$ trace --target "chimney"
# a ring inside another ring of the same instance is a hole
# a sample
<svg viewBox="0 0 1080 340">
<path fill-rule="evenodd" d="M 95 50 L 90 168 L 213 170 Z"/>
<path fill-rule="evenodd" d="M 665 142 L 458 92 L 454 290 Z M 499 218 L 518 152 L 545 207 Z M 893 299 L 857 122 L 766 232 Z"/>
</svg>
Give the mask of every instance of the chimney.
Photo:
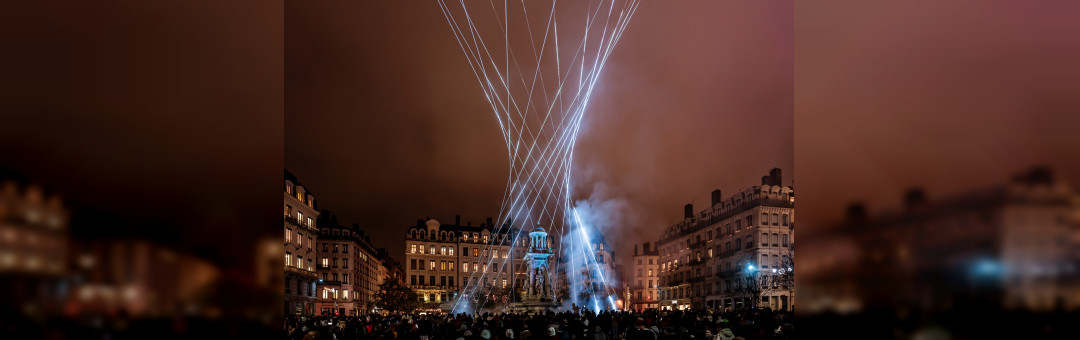
<svg viewBox="0 0 1080 340">
<path fill-rule="evenodd" d="M 693 205 L 691 204 L 687 204 L 684 208 L 684 212 L 685 218 L 692 218 L 694 213 L 693 212 Z"/>
<path fill-rule="evenodd" d="M 782 180 L 781 169 L 779 168 L 773 168 L 770 172 L 770 176 L 772 179 L 772 185 L 777 186 L 781 186 L 782 184 Z"/>
<path fill-rule="evenodd" d="M 471 220 L 467 222 L 467 225 L 471 227 Z"/>
<path fill-rule="evenodd" d="M 771 185 L 771 177 L 769 176 L 762 176 L 761 180 L 761 184 L 762 186 Z"/>
<path fill-rule="evenodd" d="M 353 223 L 352 226 L 354 229 L 359 230 L 360 228 L 358 223 Z"/>
<path fill-rule="evenodd" d="M 863 203 L 859 202 L 854 202 L 849 205 L 847 213 L 847 217 L 849 221 L 865 221 L 867 218 L 867 214 L 866 209 Z"/>
<path fill-rule="evenodd" d="M 460 215 L 456 215 L 455 218 L 455 225 L 460 225 Z"/>
<path fill-rule="evenodd" d="M 923 189 L 919 188 L 912 188 L 905 192 L 904 198 L 905 208 L 909 210 L 914 209 L 920 206 L 925 203 L 926 198 Z"/>
<path fill-rule="evenodd" d="M 420 219 L 417 219 L 417 223 L 416 226 L 419 227 L 423 227 L 424 223 L 424 220 Z"/>
<path fill-rule="evenodd" d="M 720 204 L 723 199 L 722 198 L 722 191 L 719 189 L 715 189 L 717 190 L 712 191 L 712 205 L 715 206 L 718 204 Z"/>
<path fill-rule="evenodd" d="M 335 215 L 331 215 L 331 224 L 333 225 L 337 225 L 337 216 Z"/>
<path fill-rule="evenodd" d="M 486 222 L 487 220 L 487 226 L 490 228 L 494 228 L 493 221 L 492 217 L 487 217 Z"/>
</svg>

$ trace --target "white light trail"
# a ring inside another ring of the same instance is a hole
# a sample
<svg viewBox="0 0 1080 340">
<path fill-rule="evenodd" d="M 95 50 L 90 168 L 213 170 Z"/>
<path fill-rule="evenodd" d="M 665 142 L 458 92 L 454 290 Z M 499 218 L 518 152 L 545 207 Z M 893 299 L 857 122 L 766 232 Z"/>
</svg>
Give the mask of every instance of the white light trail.
<svg viewBox="0 0 1080 340">
<path fill-rule="evenodd" d="M 539 48 L 526 2 L 521 0 L 520 9 L 526 34 L 520 37 L 512 29 L 519 29 L 510 7 L 518 5 L 505 0 L 500 12 L 494 1 L 489 0 L 493 19 L 471 14 L 465 0 L 452 7 L 443 0 L 437 0 L 439 5 L 495 117 L 507 148 L 510 171 L 496 223 L 491 228 L 495 235 L 517 230 L 507 244 L 515 246 L 533 225 L 544 225 L 553 239 L 557 234 L 562 249 L 571 263 L 572 281 L 581 282 L 579 268 L 592 268 L 606 288 L 610 290 L 597 262 L 586 229 L 590 228 L 575 211 L 572 219 L 566 213 L 571 207 L 571 173 L 574 148 L 588 101 L 611 52 L 640 4 L 639 0 L 601 0 L 595 5 L 578 1 L 562 2 L 553 0 L 550 9 L 544 6 L 542 12 L 548 12 Z M 486 285 L 489 270 L 479 273 L 470 271 L 465 296 L 490 296 L 495 285 L 488 286 L 487 294 L 476 295 L 477 289 Z M 526 38 L 536 69 L 523 71 L 513 46 Z M 492 35 L 501 34 L 504 54 L 501 59 L 490 51 L 501 41 L 485 41 L 481 31 L 498 27 Z M 577 46 L 572 55 L 564 56 L 559 33 L 577 35 Z M 583 14 L 585 27 L 559 30 L 560 16 L 572 24 Z M 485 261 L 488 268 L 504 267 L 514 256 L 507 256 L 496 265 L 497 258 L 490 256 Z M 569 253 L 589 254 L 583 267 L 574 266 L 575 257 Z M 458 299 L 454 311 L 463 311 L 467 306 L 467 299 Z M 575 227 L 581 240 L 563 237 Z M 498 241 L 494 237 L 484 252 L 490 254 Z M 548 71 L 552 57 L 554 61 L 554 77 L 545 75 Z M 622 5 L 612 24 L 616 2 Z M 549 57 L 548 41 L 554 45 L 554 55 Z M 599 296 L 592 298 L 594 307 L 599 310 Z M 555 261 L 552 268 L 557 272 L 562 261 Z M 555 79 L 554 87 L 550 89 L 546 79 Z M 509 282 L 515 282 L 513 273 L 519 268 L 512 268 Z M 604 292 L 613 306 L 611 295 Z M 590 45 L 590 34 L 596 41 Z M 517 91 L 519 80 L 522 91 Z M 543 101 L 535 96 L 538 91 Z"/>
</svg>

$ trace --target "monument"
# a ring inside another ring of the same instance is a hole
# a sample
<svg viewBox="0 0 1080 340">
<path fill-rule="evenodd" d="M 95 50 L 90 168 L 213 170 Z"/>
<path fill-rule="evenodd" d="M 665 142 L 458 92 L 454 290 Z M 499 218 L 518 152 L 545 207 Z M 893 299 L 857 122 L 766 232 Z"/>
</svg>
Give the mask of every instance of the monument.
<svg viewBox="0 0 1080 340">
<path fill-rule="evenodd" d="M 510 309 L 516 312 L 536 312 L 541 313 L 549 311 L 556 306 L 555 295 L 549 272 L 550 257 L 553 256 L 553 251 L 549 247 L 547 233 L 542 226 L 538 225 L 529 233 L 530 245 L 525 257 L 525 261 L 528 267 L 528 276 L 525 285 L 525 293 L 521 301 L 511 305 Z"/>
</svg>

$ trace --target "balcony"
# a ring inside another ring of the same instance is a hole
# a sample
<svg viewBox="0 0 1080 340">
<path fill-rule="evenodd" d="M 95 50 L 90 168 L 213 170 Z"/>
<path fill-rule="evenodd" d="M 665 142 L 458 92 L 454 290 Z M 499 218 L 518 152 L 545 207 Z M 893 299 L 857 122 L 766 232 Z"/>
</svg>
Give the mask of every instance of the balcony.
<svg viewBox="0 0 1080 340">
<path fill-rule="evenodd" d="M 691 250 L 692 249 L 695 249 L 700 248 L 705 246 L 706 242 L 707 241 L 700 241 L 690 245 Z"/>
<path fill-rule="evenodd" d="M 329 281 L 320 281 L 316 284 L 322 286 L 341 286 L 343 282 L 339 280 L 335 281 L 327 280 Z"/>
<path fill-rule="evenodd" d="M 718 253 L 716 257 L 722 258 L 734 256 L 735 252 L 735 250 L 730 250 L 726 251 Z"/>
<path fill-rule="evenodd" d="M 706 277 L 704 276 L 698 276 L 688 279 L 689 283 L 699 283 L 705 281 Z"/>
<path fill-rule="evenodd" d="M 288 272 L 292 272 L 308 276 L 316 276 L 316 274 L 314 271 L 310 271 L 305 269 L 291 266 L 285 266 L 285 271 Z"/>
</svg>

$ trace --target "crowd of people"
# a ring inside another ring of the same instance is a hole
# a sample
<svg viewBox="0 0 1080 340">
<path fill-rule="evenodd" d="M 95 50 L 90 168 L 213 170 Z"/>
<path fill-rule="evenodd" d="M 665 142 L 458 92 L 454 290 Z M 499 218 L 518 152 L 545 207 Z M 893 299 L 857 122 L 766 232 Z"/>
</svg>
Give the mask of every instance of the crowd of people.
<svg viewBox="0 0 1080 340">
<path fill-rule="evenodd" d="M 791 313 L 756 309 L 743 311 L 723 312 L 708 310 L 686 311 L 603 311 L 599 313 L 583 310 L 575 312 L 454 314 L 438 313 L 390 313 L 355 316 L 308 316 L 292 315 L 285 319 L 285 339 L 298 340 L 346 340 L 360 339 L 407 340 L 564 340 L 579 339 L 602 340 L 616 339 L 639 340 L 682 340 L 693 339 L 716 340 L 753 340 L 790 339 L 794 335 Z"/>
</svg>

